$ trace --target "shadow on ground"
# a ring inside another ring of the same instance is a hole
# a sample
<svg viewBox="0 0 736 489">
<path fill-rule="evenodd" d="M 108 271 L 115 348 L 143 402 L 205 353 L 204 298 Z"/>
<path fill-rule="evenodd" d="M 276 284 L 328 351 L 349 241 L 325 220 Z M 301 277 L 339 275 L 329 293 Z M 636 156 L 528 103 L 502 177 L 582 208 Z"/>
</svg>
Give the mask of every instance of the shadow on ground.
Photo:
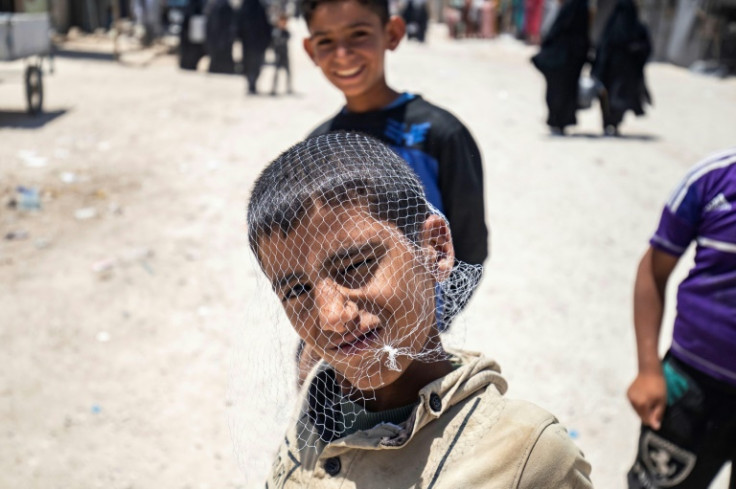
<svg viewBox="0 0 736 489">
<path fill-rule="evenodd" d="M 98 61 L 115 61 L 114 53 L 81 50 L 75 49 L 71 50 L 71 49 L 58 48 L 54 53 L 54 55 L 60 58 L 71 59 L 80 59 Z"/>
<path fill-rule="evenodd" d="M 44 112 L 34 115 L 24 111 L 6 111 L 0 110 L 0 128 L 35 129 L 41 128 L 50 122 L 67 113 L 67 110 L 60 110 Z"/>
<path fill-rule="evenodd" d="M 661 138 L 657 135 L 645 134 L 627 134 L 625 133 L 614 136 L 609 136 L 598 133 L 573 133 L 563 136 L 550 136 L 551 139 L 556 139 L 563 140 L 566 138 L 600 139 L 613 139 L 622 140 L 643 141 L 652 142 L 657 141 Z"/>
</svg>

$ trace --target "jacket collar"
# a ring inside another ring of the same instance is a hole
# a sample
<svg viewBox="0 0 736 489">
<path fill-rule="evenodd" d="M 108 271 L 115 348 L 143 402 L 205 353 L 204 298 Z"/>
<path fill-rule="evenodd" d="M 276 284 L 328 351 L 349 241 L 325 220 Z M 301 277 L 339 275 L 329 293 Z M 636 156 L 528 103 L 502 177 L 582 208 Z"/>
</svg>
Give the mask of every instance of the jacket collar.
<svg viewBox="0 0 736 489">
<path fill-rule="evenodd" d="M 333 436 L 321 437 L 323 442 L 328 444 L 323 455 L 335 456 L 349 448 L 376 449 L 397 448 L 405 444 L 420 430 L 429 423 L 443 415 L 447 410 L 475 393 L 492 384 L 501 395 L 507 391 L 507 383 L 500 373 L 500 366 L 494 361 L 474 352 L 456 351 L 448 351 L 460 366 L 445 376 L 430 383 L 420 390 L 418 404 L 407 421 L 399 425 L 384 423 L 367 430 L 357 432 L 335 441 Z M 312 406 L 312 419 L 318 419 L 321 426 L 325 426 L 324 411 Z M 329 367 L 317 368 L 314 377 L 309 381 L 311 385 L 317 385 L 312 382 L 323 382 L 320 372 L 329 371 Z M 324 386 L 318 390 L 324 393 Z"/>
</svg>

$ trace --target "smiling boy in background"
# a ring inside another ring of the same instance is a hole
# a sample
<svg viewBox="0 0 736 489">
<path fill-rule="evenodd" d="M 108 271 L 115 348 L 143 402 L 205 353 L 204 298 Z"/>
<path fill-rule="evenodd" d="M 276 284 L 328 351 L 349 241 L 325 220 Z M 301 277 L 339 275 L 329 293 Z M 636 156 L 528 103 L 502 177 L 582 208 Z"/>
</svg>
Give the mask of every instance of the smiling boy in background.
<svg viewBox="0 0 736 489">
<path fill-rule="evenodd" d="M 482 160 L 477 144 L 466 127 L 452 114 L 424 100 L 420 95 L 397 91 L 387 84 L 385 70 L 385 53 L 396 49 L 404 35 L 406 28 L 402 17 L 389 15 L 388 0 L 302 0 L 301 10 L 307 23 L 310 35 L 303 42 L 306 52 L 327 78 L 345 96 L 346 104 L 337 114 L 313 131 L 312 136 L 340 130 L 359 132 L 370 135 L 386 143 L 405 160 L 420 178 L 430 203 L 446 216 L 452 228 L 457 259 L 470 264 L 482 264 L 488 256 L 488 233 L 485 221 Z"/>
</svg>

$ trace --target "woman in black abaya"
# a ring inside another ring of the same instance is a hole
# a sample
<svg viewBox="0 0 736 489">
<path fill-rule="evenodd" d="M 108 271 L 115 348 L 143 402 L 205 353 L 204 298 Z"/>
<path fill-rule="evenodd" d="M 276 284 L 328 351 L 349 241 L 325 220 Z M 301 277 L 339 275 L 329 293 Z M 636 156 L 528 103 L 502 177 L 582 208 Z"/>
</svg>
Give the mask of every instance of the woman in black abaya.
<svg viewBox="0 0 736 489">
<path fill-rule="evenodd" d="M 243 68 L 247 83 L 249 95 L 257 93 L 256 85 L 265 59 L 265 53 L 271 41 L 271 26 L 268 20 L 265 9 L 259 0 L 243 0 L 238 17 L 238 32 L 242 41 L 243 53 Z"/>
<path fill-rule="evenodd" d="M 557 17 L 542 42 L 540 52 L 532 58 L 533 65 L 544 75 L 546 82 L 546 101 L 548 109 L 547 123 L 553 134 L 563 134 L 566 126 L 577 124 L 576 115 L 578 100 L 578 89 L 581 70 L 587 61 L 590 44 L 589 37 L 589 12 L 587 0 L 564 0 Z"/>
<path fill-rule="evenodd" d="M 210 58 L 209 73 L 215 73 L 230 74 L 234 73 L 234 64 L 232 52 L 235 35 L 234 11 L 228 0 L 210 0 L 205 10 L 207 18 L 206 25 L 206 47 Z"/>
<path fill-rule="evenodd" d="M 651 103 L 651 98 L 645 83 L 644 66 L 651 53 L 651 44 L 648 30 L 639 20 L 636 6 L 632 0 L 618 0 L 615 8 L 608 20 L 597 49 L 595 62 L 591 74 L 602 83 L 606 90 L 608 104 L 602 104 L 604 132 L 608 135 L 615 135 L 626 111 L 631 110 L 638 116 L 644 115 L 644 103 Z"/>
<path fill-rule="evenodd" d="M 205 54 L 205 47 L 202 39 L 190 39 L 190 27 L 193 17 L 201 17 L 203 13 L 204 4 L 203 0 L 189 0 L 184 10 L 184 16 L 180 34 L 179 53 L 179 65 L 181 69 L 188 70 L 196 70 L 198 62 Z"/>
</svg>

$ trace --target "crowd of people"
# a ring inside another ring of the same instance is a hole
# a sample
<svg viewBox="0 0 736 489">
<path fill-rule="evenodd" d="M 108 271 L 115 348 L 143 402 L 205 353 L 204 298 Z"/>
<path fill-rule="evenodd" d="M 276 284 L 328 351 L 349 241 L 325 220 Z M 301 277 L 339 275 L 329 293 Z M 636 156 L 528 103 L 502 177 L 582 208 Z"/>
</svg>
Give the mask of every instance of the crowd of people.
<svg viewBox="0 0 736 489">
<path fill-rule="evenodd" d="M 591 14 L 588 0 L 555 0 L 545 3 L 544 13 L 540 7 L 544 2 L 526 1 L 524 15 L 518 16 L 522 21 L 517 31 L 533 43 L 541 40 L 540 52 L 532 58 L 533 65 L 543 74 L 546 82 L 547 123 L 553 135 L 564 135 L 566 128 L 577 123 L 577 110 L 590 107 L 592 98 L 599 101 L 602 117 L 602 133 L 608 136 L 619 136 L 619 127 L 627 110 L 643 116 L 645 106 L 653 102 L 645 81 L 644 68 L 652 49 L 647 27 L 640 21 L 634 0 L 619 0 L 606 22 L 605 29 L 595 45 L 590 40 Z M 244 0 L 236 12 L 229 0 L 190 0 L 187 5 L 180 35 L 179 61 L 182 69 L 195 71 L 202 57 L 209 56 L 208 72 L 228 74 L 242 72 L 246 78 L 248 95 L 258 93 L 257 83 L 266 59 L 267 50 L 272 48 L 274 71 L 270 94 L 276 95 L 280 72 L 285 74 L 285 93 L 292 93 L 291 75 L 288 47 L 290 36 L 287 26 L 289 17 L 283 9 L 269 15 L 269 8 L 259 0 Z M 499 26 L 514 24 L 500 22 L 495 0 L 450 0 L 442 14 L 452 37 L 469 36 L 494 37 Z M 429 23 L 429 12 L 426 0 L 407 0 L 391 5 L 389 9 L 398 11 L 404 22 L 406 37 L 424 43 Z M 233 60 L 233 45 L 238 40 L 242 43 L 242 60 Z M 514 11 L 512 3 L 502 7 L 508 11 Z"/>
<path fill-rule="evenodd" d="M 278 12 L 273 23 L 267 10 L 261 0 L 244 0 L 238 9 L 234 9 L 228 0 L 188 0 L 180 33 L 179 58 L 180 69 L 196 70 L 201 58 L 209 56 L 208 72 L 212 73 L 231 74 L 241 71 L 245 77 L 247 94 L 257 94 L 257 83 L 266 60 L 266 53 L 269 48 L 273 48 L 275 69 L 271 94 L 276 95 L 279 72 L 286 71 L 286 93 L 292 92 L 288 50 L 288 42 L 290 34 L 287 28 L 288 17 L 285 12 Z M 233 57 L 233 46 L 238 39 L 242 47 L 242 58 L 237 64 Z"/>
<path fill-rule="evenodd" d="M 456 38 L 471 37 L 492 38 L 501 33 L 506 33 L 532 44 L 538 44 L 548 29 L 559 8 L 558 0 L 450 0 L 443 10 L 442 15 L 444 21 L 448 26 L 451 37 Z"/>
</svg>

